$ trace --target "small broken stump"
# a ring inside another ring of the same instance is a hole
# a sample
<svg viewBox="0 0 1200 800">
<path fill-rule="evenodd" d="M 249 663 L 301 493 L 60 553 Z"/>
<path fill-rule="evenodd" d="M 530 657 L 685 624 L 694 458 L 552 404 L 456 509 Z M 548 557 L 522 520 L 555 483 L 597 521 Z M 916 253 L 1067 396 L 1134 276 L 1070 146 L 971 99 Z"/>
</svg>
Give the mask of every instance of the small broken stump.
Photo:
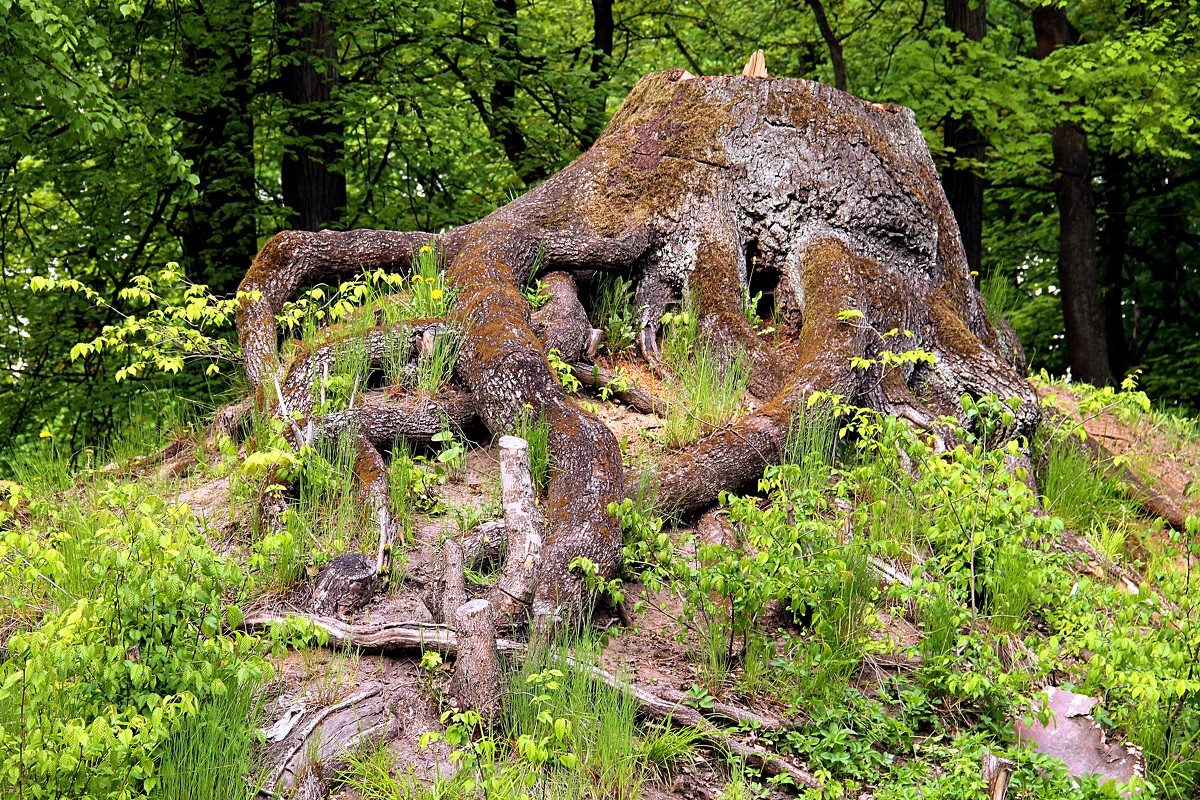
<svg viewBox="0 0 1200 800">
<path fill-rule="evenodd" d="M 368 605 L 383 585 L 376 568 L 376 561 L 362 554 L 353 553 L 336 556 L 319 575 L 314 585 L 309 607 L 315 613 L 327 616 L 346 616 Z"/>
<path fill-rule="evenodd" d="M 504 564 L 488 598 L 501 624 L 508 624 L 531 607 L 540 574 L 542 554 L 542 523 L 536 504 L 536 496 L 532 482 L 529 443 L 523 438 L 503 435 L 499 440 L 499 456 L 501 476 L 501 491 L 506 532 L 506 552 Z"/>
<path fill-rule="evenodd" d="M 497 718 L 502 708 L 501 671 L 498 648 L 495 636 L 495 618 L 489 601 L 480 599 L 465 603 L 455 611 L 454 620 L 458 646 L 454 675 L 450 683 L 449 694 L 458 700 L 460 707 L 472 710 L 489 722 Z"/>
</svg>

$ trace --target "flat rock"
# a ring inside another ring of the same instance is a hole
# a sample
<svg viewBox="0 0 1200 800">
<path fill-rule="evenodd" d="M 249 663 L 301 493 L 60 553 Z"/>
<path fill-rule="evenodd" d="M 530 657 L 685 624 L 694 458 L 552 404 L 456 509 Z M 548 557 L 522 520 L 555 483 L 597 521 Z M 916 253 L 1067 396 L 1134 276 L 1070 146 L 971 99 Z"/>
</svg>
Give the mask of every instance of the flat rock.
<svg viewBox="0 0 1200 800">
<path fill-rule="evenodd" d="M 1095 698 L 1050 686 L 1044 693 L 1044 707 L 1052 713 L 1045 725 L 1035 719 L 1029 726 L 1019 720 L 1013 725 L 1020 741 L 1032 744 L 1038 752 L 1061 759 L 1072 776 L 1092 775 L 1119 784 L 1128 784 L 1136 777 L 1145 777 L 1145 762 L 1140 750 L 1131 745 L 1106 741 L 1104 730 L 1090 717 L 1090 711 L 1100 701 Z"/>
</svg>

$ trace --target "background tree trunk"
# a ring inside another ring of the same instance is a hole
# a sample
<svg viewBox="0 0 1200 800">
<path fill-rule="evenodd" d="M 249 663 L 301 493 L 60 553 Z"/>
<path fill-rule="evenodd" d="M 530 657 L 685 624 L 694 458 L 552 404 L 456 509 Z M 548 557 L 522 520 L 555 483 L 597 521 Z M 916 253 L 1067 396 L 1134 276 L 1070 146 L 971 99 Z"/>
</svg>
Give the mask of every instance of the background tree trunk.
<svg viewBox="0 0 1200 800">
<path fill-rule="evenodd" d="M 843 91 L 848 91 L 847 75 L 842 45 L 829 20 L 821 0 L 807 0 L 808 4 L 813 12 L 818 28 L 829 51 L 834 77 L 834 86 Z"/>
<path fill-rule="evenodd" d="M 1128 221 L 1129 200 L 1128 183 L 1128 165 L 1119 157 L 1110 155 L 1104 159 L 1104 180 L 1102 192 L 1103 214 L 1101 221 L 1100 244 L 1101 286 L 1109 364 L 1114 375 L 1123 376 L 1131 366 L 1124 326 L 1125 261 L 1130 229 Z"/>
<path fill-rule="evenodd" d="M 288 112 L 291 129 L 282 164 L 282 190 L 284 203 L 293 214 L 292 228 L 313 231 L 337 226 L 347 204 L 346 178 L 336 167 L 343 155 L 344 131 L 331 97 L 338 80 L 335 44 L 331 23 L 324 6 L 295 0 L 277 0 L 282 95 Z"/>
<path fill-rule="evenodd" d="M 975 125 L 969 114 L 957 118 L 952 112 L 943 120 L 943 143 L 953 153 L 950 164 L 943 170 L 941 182 L 958 224 L 969 268 L 979 274 L 982 268 L 983 195 L 985 183 L 980 166 L 958 165 L 960 160 L 982 163 L 986 155 L 987 141 Z M 986 34 L 986 8 L 984 0 L 977 0 L 973 9 L 970 0 L 944 0 L 946 23 L 951 30 L 962 34 L 967 41 L 981 42 Z"/>
<path fill-rule="evenodd" d="M 593 20 L 592 56 L 591 67 L 592 77 L 588 84 L 592 95 L 589 99 L 588 118 L 584 131 L 585 146 L 589 146 L 600 136 L 607 122 L 606 107 L 606 93 L 603 88 L 609 78 L 613 48 L 614 24 L 612 0 L 592 0 Z"/>
<path fill-rule="evenodd" d="M 241 3 L 215 4 L 208 13 L 196 16 L 192 24 L 181 27 L 194 35 L 183 42 L 183 62 L 196 91 L 186 93 L 177 114 L 185 121 L 180 153 L 192 162 L 192 172 L 199 180 L 196 199 L 189 203 L 178 224 L 184 268 L 191 281 L 206 284 L 218 294 L 231 292 L 258 250 L 254 210 L 256 204 L 253 155 L 254 124 L 251 109 L 253 90 L 251 83 L 251 8 Z M 223 75 L 222 81 L 212 81 L 212 75 Z"/>
<path fill-rule="evenodd" d="M 1052 133 L 1054 181 L 1060 221 L 1058 268 L 1068 356 L 1074 379 L 1104 386 L 1111 378 L 1103 312 L 1099 298 L 1096 273 L 1097 220 L 1095 199 L 1092 184 L 1091 159 L 1086 133 L 1074 123 L 1065 122 L 1055 126 Z M 1038 56 L 1044 59 L 1057 49 L 1075 43 L 1078 34 L 1067 20 L 1063 7 L 1047 5 L 1034 8 L 1032 13 Z"/>
</svg>

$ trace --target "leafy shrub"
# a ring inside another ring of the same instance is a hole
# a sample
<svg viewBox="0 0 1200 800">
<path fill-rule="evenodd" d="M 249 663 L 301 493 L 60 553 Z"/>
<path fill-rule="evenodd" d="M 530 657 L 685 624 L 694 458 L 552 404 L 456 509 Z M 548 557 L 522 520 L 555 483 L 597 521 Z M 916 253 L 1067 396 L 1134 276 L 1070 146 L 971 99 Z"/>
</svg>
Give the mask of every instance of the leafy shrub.
<svg viewBox="0 0 1200 800">
<path fill-rule="evenodd" d="M 207 701 L 258 683 L 269 671 L 253 637 L 225 631 L 241 622 L 239 610 L 222 602 L 226 592 L 244 584 L 237 563 L 218 557 L 197 533 L 190 513 L 132 485 L 116 485 L 99 492 L 97 509 L 85 516 L 71 504 L 40 504 L 29 509 L 35 528 L 6 530 L 3 549 L 27 546 L 21 559 L 0 559 L 0 567 L 7 572 L 33 570 L 54 588 L 39 627 L 9 637 L 8 658 L 0 667 L 0 787 L 25 797 L 126 798 L 157 788 L 156 757 L 175 731 Z M 8 512 L 0 512 L 0 522 L 11 522 Z"/>
</svg>

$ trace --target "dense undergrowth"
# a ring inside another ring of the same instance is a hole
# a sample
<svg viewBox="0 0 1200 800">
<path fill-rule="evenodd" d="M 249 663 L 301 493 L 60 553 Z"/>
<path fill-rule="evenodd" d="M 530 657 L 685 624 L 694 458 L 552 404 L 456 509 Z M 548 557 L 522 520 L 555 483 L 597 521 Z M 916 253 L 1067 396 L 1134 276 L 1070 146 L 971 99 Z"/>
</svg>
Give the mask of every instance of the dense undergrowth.
<svg viewBox="0 0 1200 800">
<path fill-rule="evenodd" d="M 1200 594 L 1191 566 L 1200 528 L 1176 535 L 1142 516 L 1123 488 L 1078 447 L 1076 426 L 1048 424 L 1031 447 L 1041 502 L 1012 464 L 1013 446 L 995 447 L 1009 409 L 994 398 L 966 402 L 973 428 L 958 432 L 963 445 L 941 454 L 908 425 L 826 400 L 814 402 L 792 431 L 785 464 L 767 469 L 755 494 L 722 496 L 724 539 L 705 540 L 632 498 L 615 509 L 627 532 L 625 602 L 653 608 L 666 595 L 682 598 L 682 609 L 665 609 L 693 668 L 692 703 L 701 709 L 718 699 L 796 713 L 794 729 L 756 734 L 806 762 L 826 786 L 806 796 L 900 798 L 981 796 L 980 757 L 985 751 L 1017 761 L 1010 798 L 1114 797 L 1115 788 L 1071 781 L 1058 763 L 1015 745 L 1011 720 L 1036 713 L 1040 689 L 1052 684 L 1101 697 L 1095 716 L 1115 735 L 1143 748 L 1148 767 L 1143 797 L 1185 798 L 1200 788 L 1200 632 L 1196 625 Z M 232 539 L 215 535 L 174 499 L 180 487 L 83 454 L 72 468 L 51 438 L 8 465 L 0 516 L 0 621 L 5 639 L 0 680 L 0 795 L 19 798 L 250 797 L 260 779 L 258 709 L 270 694 L 274 660 L 283 645 L 236 632 L 242 602 L 293 586 L 338 551 L 370 551 L 372 528 L 356 504 L 343 445 L 285 455 L 265 421 L 249 456 L 228 445 L 204 456 L 203 476 L 230 480 L 236 508 L 249 509 L 270 469 L 290 459 L 303 488 L 282 532 L 262 538 L 245 525 Z M 507 716 L 486 732 L 471 715 L 448 711 L 444 729 L 430 734 L 453 750 L 459 771 L 425 783 L 382 748 L 354 753 L 343 779 L 364 797 L 636 797 L 692 762 L 701 746 L 695 736 L 639 723 L 632 703 L 574 667 L 560 646 L 513 667 Z M 498 512 L 493 496 L 474 505 L 443 501 L 438 487 L 460 471 L 469 445 L 452 434 L 429 449 L 393 453 L 390 480 L 397 519 L 439 515 L 451 532 Z M 1139 392 L 1073 388 L 1087 413 L 1107 412 L 1194 443 L 1196 424 L 1149 411 Z M 757 796 L 764 784 L 745 764 L 720 765 L 727 799 Z M 575 642 L 575 657 L 587 664 L 603 641 Z M 1085 539 L 1101 557 L 1091 563 L 1065 540 Z M 544 423 L 529 418 L 517 433 L 544 438 Z M 1137 588 L 1119 578 L 1127 568 L 1145 577 Z M 428 659 L 430 694 L 438 699 L 433 659 Z"/>
</svg>

